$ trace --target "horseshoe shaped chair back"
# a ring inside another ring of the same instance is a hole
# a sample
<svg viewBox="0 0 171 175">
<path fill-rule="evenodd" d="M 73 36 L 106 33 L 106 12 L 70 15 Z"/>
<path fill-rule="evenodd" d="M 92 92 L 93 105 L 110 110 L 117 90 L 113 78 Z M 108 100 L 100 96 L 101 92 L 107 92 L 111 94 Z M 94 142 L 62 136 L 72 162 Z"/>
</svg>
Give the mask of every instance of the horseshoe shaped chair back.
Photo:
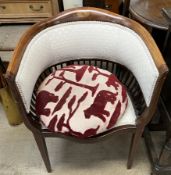
<svg viewBox="0 0 171 175">
<path fill-rule="evenodd" d="M 35 114 L 35 102 L 36 90 L 44 78 L 46 76 L 56 69 L 60 69 L 66 66 L 75 64 L 78 65 L 93 65 L 109 71 L 115 74 L 118 78 L 126 87 L 131 100 L 131 103 L 134 108 L 123 122 L 109 132 L 105 132 L 86 139 L 80 139 L 83 141 L 89 141 L 95 139 L 121 131 L 127 132 L 130 131 L 133 133 L 133 137 L 128 160 L 128 168 L 131 167 L 136 146 L 145 126 L 151 119 L 155 111 L 162 86 L 167 74 L 168 69 L 159 50 L 150 34 L 138 23 L 130 19 L 124 17 L 101 9 L 91 8 L 78 8 L 65 11 L 56 16 L 43 21 L 34 25 L 24 34 L 15 50 L 13 57 L 8 68 L 6 77 L 14 95 L 20 106 L 26 126 L 32 131 L 36 140 L 48 171 L 51 171 L 51 169 L 44 138 L 56 136 L 77 140 L 80 140 L 74 137 L 70 137 L 59 133 L 52 132 L 47 129 L 42 129 L 38 120 Z"/>
</svg>

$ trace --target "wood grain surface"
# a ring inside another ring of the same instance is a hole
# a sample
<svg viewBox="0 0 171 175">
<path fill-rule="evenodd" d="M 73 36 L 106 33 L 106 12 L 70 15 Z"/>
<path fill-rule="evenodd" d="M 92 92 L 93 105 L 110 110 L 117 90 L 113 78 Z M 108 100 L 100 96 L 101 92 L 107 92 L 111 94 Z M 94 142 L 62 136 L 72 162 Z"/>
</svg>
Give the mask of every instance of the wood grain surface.
<svg viewBox="0 0 171 175">
<path fill-rule="evenodd" d="M 142 23 L 151 27 L 158 28 L 158 29 L 167 30 L 168 28 L 168 24 L 163 15 L 161 9 L 162 11 L 162 8 L 170 7 L 171 9 L 171 0 L 132 0 L 130 6 L 130 12 L 134 19 L 135 19 Z"/>
</svg>

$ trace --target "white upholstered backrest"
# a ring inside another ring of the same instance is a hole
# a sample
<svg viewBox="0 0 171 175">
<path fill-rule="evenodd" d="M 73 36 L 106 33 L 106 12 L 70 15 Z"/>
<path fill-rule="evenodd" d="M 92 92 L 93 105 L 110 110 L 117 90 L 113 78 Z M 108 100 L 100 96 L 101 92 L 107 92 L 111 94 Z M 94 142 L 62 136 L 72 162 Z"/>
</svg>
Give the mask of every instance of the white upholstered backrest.
<svg viewBox="0 0 171 175">
<path fill-rule="evenodd" d="M 80 58 L 98 58 L 107 59 L 124 65 L 133 72 L 137 79 L 144 95 L 147 106 L 150 104 L 151 99 L 155 84 L 158 77 L 159 73 L 155 65 L 148 49 L 141 38 L 133 31 L 126 27 L 120 25 L 107 22 L 87 21 L 73 22 L 56 25 L 48 28 L 42 31 L 35 36 L 31 41 L 27 47 L 22 59 L 15 81 L 20 92 L 27 111 L 28 113 L 30 109 L 30 103 L 33 90 L 36 81 L 41 72 L 51 65 L 68 60 Z"/>
</svg>

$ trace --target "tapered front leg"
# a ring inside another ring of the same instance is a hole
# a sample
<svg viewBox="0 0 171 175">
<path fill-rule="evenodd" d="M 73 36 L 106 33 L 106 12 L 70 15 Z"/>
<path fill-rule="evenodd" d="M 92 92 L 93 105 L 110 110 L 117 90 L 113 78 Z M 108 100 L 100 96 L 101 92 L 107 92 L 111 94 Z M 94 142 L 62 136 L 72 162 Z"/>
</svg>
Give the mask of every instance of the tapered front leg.
<svg viewBox="0 0 171 175">
<path fill-rule="evenodd" d="M 33 134 L 35 139 L 40 152 L 43 159 L 45 165 L 48 172 L 51 172 L 52 171 L 50 162 L 49 158 L 46 144 L 45 139 L 42 135 L 38 134 Z"/>
</svg>

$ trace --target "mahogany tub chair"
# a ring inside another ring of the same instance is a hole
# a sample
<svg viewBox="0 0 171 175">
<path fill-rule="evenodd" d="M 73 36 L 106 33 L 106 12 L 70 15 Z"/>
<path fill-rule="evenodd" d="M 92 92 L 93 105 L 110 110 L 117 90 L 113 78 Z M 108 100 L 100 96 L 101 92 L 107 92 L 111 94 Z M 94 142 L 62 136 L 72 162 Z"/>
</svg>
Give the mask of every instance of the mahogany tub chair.
<svg viewBox="0 0 171 175">
<path fill-rule="evenodd" d="M 145 127 L 151 119 L 155 111 L 160 92 L 168 71 L 167 67 L 160 52 L 150 34 L 139 24 L 132 20 L 105 10 L 93 8 L 84 7 L 68 10 L 63 12 L 54 17 L 42 21 L 32 26 L 21 38 L 15 50 L 11 61 L 7 70 L 6 77 L 10 87 L 20 107 L 24 122 L 27 128 L 31 130 L 33 134 L 48 172 L 51 172 L 51 167 L 48 155 L 45 139 L 47 137 L 60 137 L 86 143 L 110 137 L 117 133 L 132 133 L 132 138 L 127 165 L 127 169 L 131 168 L 133 162 L 133 158 L 139 141 Z M 45 86 L 53 80 L 59 82 L 54 87 L 56 95 L 47 91 Z M 71 124 L 66 116 L 69 112 L 73 117 L 69 116 Z M 39 87 L 43 88 L 42 93 L 39 97 Z M 112 88 L 119 91 L 114 94 L 114 90 L 110 91 L 107 90 Z M 54 107 L 52 112 L 49 106 L 49 104 Z M 102 91 L 95 92 L 100 87 Z M 66 80 L 66 76 L 73 80 Z M 119 93 L 122 97 L 118 100 Z M 92 104 L 93 98 L 96 103 Z M 118 118 L 121 112 L 122 116 Z M 84 80 L 80 79 L 84 76 Z M 96 81 L 99 81 L 97 86 Z M 63 89 L 64 92 L 59 91 Z M 121 105 L 124 106 L 122 110 Z M 123 99 L 127 97 L 127 100 Z"/>
</svg>

